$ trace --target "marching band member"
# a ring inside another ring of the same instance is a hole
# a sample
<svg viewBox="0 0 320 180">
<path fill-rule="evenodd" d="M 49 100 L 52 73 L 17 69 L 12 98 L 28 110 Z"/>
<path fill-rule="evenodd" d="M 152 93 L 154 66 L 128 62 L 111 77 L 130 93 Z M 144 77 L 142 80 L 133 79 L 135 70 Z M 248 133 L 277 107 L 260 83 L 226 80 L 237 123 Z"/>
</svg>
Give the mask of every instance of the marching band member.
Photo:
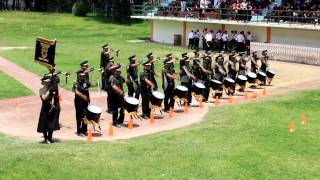
<svg viewBox="0 0 320 180">
<path fill-rule="evenodd" d="M 164 92 L 165 95 L 164 100 L 164 111 L 167 112 L 168 112 L 170 108 L 174 109 L 174 104 L 175 102 L 174 97 L 175 79 L 175 72 L 173 64 L 174 60 L 167 58 L 164 62 L 164 68 L 162 69 L 162 73 L 163 87 L 162 85 Z"/>
<path fill-rule="evenodd" d="M 234 79 L 232 80 L 236 80 L 237 72 L 238 74 L 236 63 L 237 65 L 237 61 L 234 53 L 233 53 L 229 55 L 228 68 L 228 75 L 227 75 L 228 77 Z"/>
<path fill-rule="evenodd" d="M 155 84 L 153 83 L 154 75 L 154 71 L 153 73 L 151 69 L 151 65 L 150 61 L 148 61 L 144 63 L 143 62 L 144 68 L 143 72 L 140 73 L 140 85 L 142 101 L 141 108 L 142 106 L 142 118 L 146 119 L 150 118 L 150 112 L 151 110 L 149 106 L 149 102 L 152 95 L 152 89 L 153 91 Z"/>
<path fill-rule="evenodd" d="M 188 88 L 187 98 L 188 102 L 188 105 L 190 105 L 192 100 L 192 94 L 191 96 L 192 88 L 192 80 L 194 80 L 196 79 L 194 75 L 192 74 L 192 70 L 189 64 L 189 60 L 190 61 L 188 57 L 187 57 L 182 60 L 182 62 L 183 64 L 181 68 L 180 73 L 181 85 L 182 85 Z"/>
<path fill-rule="evenodd" d="M 262 51 L 261 64 L 260 71 L 261 71 L 265 73 L 267 72 L 268 60 L 267 50 L 263 50 L 265 51 Z"/>
<path fill-rule="evenodd" d="M 114 68 L 113 75 L 110 76 L 109 80 L 110 88 L 111 86 L 110 91 L 108 95 L 109 108 L 108 111 L 112 113 L 113 126 L 120 127 L 121 124 L 123 124 L 124 118 L 124 106 L 123 108 L 124 97 L 123 82 L 124 84 L 126 80 L 121 76 L 121 65 L 117 64 L 116 64 L 112 66 L 113 70 Z"/>
<path fill-rule="evenodd" d="M 127 77 L 128 81 L 127 85 L 128 87 L 128 96 L 134 97 L 133 96 L 137 99 L 139 99 L 139 94 L 140 96 L 139 90 L 138 73 L 138 67 L 140 63 L 136 61 L 135 55 L 133 55 L 128 58 L 130 62 L 127 66 Z"/>
<path fill-rule="evenodd" d="M 251 67 L 250 71 L 254 73 L 257 73 L 258 67 L 258 63 L 257 62 L 259 58 L 258 59 L 257 52 L 256 51 L 252 53 L 251 63 Z"/>
<path fill-rule="evenodd" d="M 153 90 L 157 90 L 158 88 L 157 81 L 156 83 L 155 76 L 160 76 L 156 73 L 155 68 L 154 62 L 156 61 L 154 58 L 152 51 L 151 53 L 150 53 L 147 55 L 148 61 L 151 65 L 151 70 L 150 68 L 152 75 L 152 82 L 154 85 Z M 172 54 L 169 54 L 166 56 L 170 55 Z"/>
<path fill-rule="evenodd" d="M 49 144 L 54 142 L 52 137 L 53 133 L 53 131 L 61 129 L 60 128 L 59 123 L 59 119 L 57 119 L 56 114 L 56 106 L 59 106 L 58 101 L 54 100 L 55 93 L 54 88 L 54 87 L 50 85 L 51 81 L 50 77 L 45 77 L 41 79 L 42 81 L 43 87 L 39 90 L 39 94 L 42 102 L 42 105 L 40 114 L 37 128 L 37 132 L 42 133 L 43 133 L 44 140 L 43 143 Z M 60 113 L 60 108 L 59 111 Z"/>
<path fill-rule="evenodd" d="M 203 64 L 201 68 L 202 77 L 201 75 L 203 82 L 204 80 L 204 84 L 207 88 L 204 91 L 204 100 L 202 101 L 208 101 L 210 90 L 209 85 L 211 77 L 213 73 L 212 67 L 212 63 L 211 56 L 210 57 L 211 52 L 209 50 L 204 58 L 203 56 Z"/>
<path fill-rule="evenodd" d="M 108 46 L 108 44 L 104 44 L 106 45 L 102 46 L 103 49 L 101 53 L 100 60 L 100 68 L 103 70 L 105 69 L 108 63 L 109 63 L 110 53 Z M 104 90 L 105 88 L 105 71 L 103 71 L 102 75 L 101 76 L 101 82 L 102 84 L 101 89 Z"/>
<path fill-rule="evenodd" d="M 104 70 L 104 76 L 105 84 L 104 88 L 106 89 L 104 89 L 108 94 L 109 92 L 110 88 L 109 79 L 112 74 L 113 74 L 114 68 L 113 70 L 114 66 L 113 67 L 114 63 L 114 58 L 112 57 L 108 59 L 110 60 L 109 61 L 105 69 Z"/>
<path fill-rule="evenodd" d="M 246 75 L 247 68 L 246 64 L 247 62 L 245 58 L 243 57 L 244 53 L 242 52 L 238 54 L 240 55 L 239 67 L 239 73 L 237 74 L 242 75 Z"/>
<path fill-rule="evenodd" d="M 224 66 L 224 59 L 222 55 L 218 55 L 216 59 L 215 70 L 214 78 L 222 82 L 225 76 L 227 75 L 226 70 Z"/>
</svg>

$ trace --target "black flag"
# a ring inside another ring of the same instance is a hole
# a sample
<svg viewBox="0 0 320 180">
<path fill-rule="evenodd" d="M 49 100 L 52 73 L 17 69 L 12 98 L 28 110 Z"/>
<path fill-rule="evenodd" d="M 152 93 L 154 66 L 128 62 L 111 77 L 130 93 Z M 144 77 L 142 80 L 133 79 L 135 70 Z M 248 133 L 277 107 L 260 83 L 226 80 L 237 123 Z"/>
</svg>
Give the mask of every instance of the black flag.
<svg viewBox="0 0 320 180">
<path fill-rule="evenodd" d="M 52 69 L 55 66 L 54 61 L 55 56 L 56 40 L 48 40 L 40 37 L 36 39 L 35 58 L 35 62 L 36 62 L 47 67 L 48 69 Z"/>
</svg>

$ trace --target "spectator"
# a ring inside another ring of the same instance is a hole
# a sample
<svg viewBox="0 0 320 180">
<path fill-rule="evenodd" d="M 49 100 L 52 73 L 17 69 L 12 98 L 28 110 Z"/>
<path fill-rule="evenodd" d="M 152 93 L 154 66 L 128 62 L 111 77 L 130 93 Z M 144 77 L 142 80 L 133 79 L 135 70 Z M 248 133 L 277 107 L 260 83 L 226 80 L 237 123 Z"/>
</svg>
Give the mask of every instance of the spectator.
<svg viewBox="0 0 320 180">
<path fill-rule="evenodd" d="M 181 7 L 181 11 L 185 11 L 186 9 L 186 0 L 182 0 L 180 1 Z"/>
<path fill-rule="evenodd" d="M 192 29 L 190 33 L 189 31 L 188 39 L 189 38 L 188 50 L 190 48 L 191 50 L 194 46 L 194 32 Z"/>
<path fill-rule="evenodd" d="M 194 33 L 194 48 L 197 50 L 199 50 L 199 44 L 200 34 L 199 30 L 196 30 Z"/>
<path fill-rule="evenodd" d="M 228 46 L 229 36 L 227 32 L 228 31 L 224 31 L 223 35 L 222 36 L 222 43 L 223 43 L 222 47 L 224 51 L 228 51 Z"/>
<path fill-rule="evenodd" d="M 244 50 L 245 44 L 244 45 L 245 41 L 244 33 L 242 30 L 237 36 L 237 51 L 239 52 L 243 52 L 245 49 Z"/>
</svg>

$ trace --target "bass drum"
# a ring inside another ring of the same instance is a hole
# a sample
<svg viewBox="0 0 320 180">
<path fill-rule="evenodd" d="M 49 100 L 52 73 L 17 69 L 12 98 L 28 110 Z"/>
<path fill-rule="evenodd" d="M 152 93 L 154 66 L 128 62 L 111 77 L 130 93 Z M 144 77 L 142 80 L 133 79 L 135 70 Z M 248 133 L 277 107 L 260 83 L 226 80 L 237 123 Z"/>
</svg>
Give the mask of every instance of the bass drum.
<svg viewBox="0 0 320 180">
<path fill-rule="evenodd" d="M 271 79 L 275 76 L 275 72 L 269 69 L 268 69 L 266 73 L 266 74 L 269 79 Z"/>
<path fill-rule="evenodd" d="M 89 105 L 87 108 L 86 115 L 86 119 L 87 117 L 88 121 L 93 121 L 97 123 L 99 122 L 101 114 L 101 108 L 100 108 L 97 106 L 93 105 Z"/>
<path fill-rule="evenodd" d="M 200 82 L 196 82 L 195 84 L 194 82 L 193 88 L 193 92 L 197 95 L 203 95 L 203 92 L 205 88 L 205 85 L 204 84 Z"/>
<path fill-rule="evenodd" d="M 256 74 L 252 72 L 248 72 L 247 75 L 248 82 L 251 83 L 251 84 L 256 82 L 257 76 Z"/>
<path fill-rule="evenodd" d="M 221 88 L 222 83 L 220 81 L 213 79 L 211 79 L 209 85 L 210 83 L 210 88 L 211 86 L 212 90 L 219 90 L 217 89 Z"/>
<path fill-rule="evenodd" d="M 162 101 L 163 103 L 164 95 L 164 94 L 158 91 L 154 91 L 153 90 L 151 99 L 150 101 L 152 105 L 156 106 L 161 107 Z"/>
<path fill-rule="evenodd" d="M 265 81 L 267 76 L 266 75 L 264 72 L 260 71 L 259 73 L 258 71 L 257 77 L 259 81 Z"/>
<path fill-rule="evenodd" d="M 224 79 L 223 84 L 226 88 L 229 88 L 233 87 L 234 83 L 235 85 L 235 81 L 232 79 L 227 77 L 227 78 Z"/>
<path fill-rule="evenodd" d="M 244 86 L 245 85 L 247 81 L 247 77 L 243 75 L 239 75 L 238 74 L 237 79 L 236 81 L 239 86 Z"/>
<path fill-rule="evenodd" d="M 175 89 L 175 97 L 176 95 L 179 99 L 186 98 L 187 92 L 188 92 L 188 88 L 184 86 L 180 85 L 181 86 L 177 86 Z"/>
<path fill-rule="evenodd" d="M 124 108 L 125 109 L 126 109 L 128 113 L 135 112 L 137 112 L 139 103 L 139 100 L 133 97 L 128 97 L 125 99 Z"/>
</svg>

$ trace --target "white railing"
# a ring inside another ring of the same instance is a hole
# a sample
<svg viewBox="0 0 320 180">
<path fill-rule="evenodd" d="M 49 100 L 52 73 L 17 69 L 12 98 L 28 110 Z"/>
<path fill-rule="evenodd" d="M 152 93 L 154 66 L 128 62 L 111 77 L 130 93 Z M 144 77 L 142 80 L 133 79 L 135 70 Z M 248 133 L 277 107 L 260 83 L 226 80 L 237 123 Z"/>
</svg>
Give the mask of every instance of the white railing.
<svg viewBox="0 0 320 180">
<path fill-rule="evenodd" d="M 250 48 L 250 52 L 256 51 L 260 52 L 264 50 L 268 50 L 268 53 L 270 57 L 270 59 L 281 61 L 285 61 L 290 62 L 307 64 L 314 65 L 320 65 L 320 48 L 316 48 L 299 46 L 276 44 L 264 43 L 252 42 Z"/>
</svg>

